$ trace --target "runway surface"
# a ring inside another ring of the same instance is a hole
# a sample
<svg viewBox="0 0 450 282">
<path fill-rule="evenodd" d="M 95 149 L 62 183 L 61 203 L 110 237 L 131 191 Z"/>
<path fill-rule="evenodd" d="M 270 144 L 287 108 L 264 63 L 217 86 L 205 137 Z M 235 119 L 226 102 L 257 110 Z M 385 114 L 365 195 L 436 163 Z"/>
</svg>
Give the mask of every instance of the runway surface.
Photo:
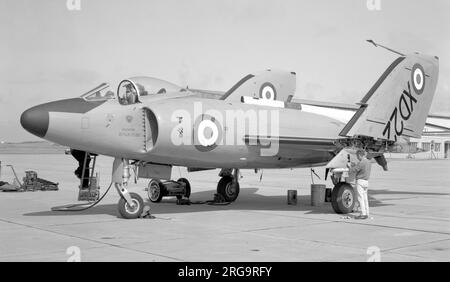
<svg viewBox="0 0 450 282">
<path fill-rule="evenodd" d="M 2 180 L 12 182 L 12 174 L 5 164 L 13 164 L 21 179 L 27 170 L 37 171 L 39 177 L 58 182 L 61 190 L 53 192 L 0 193 L 0 261 L 66 261 L 73 258 L 73 250 L 80 250 L 80 261 L 364 261 L 376 259 L 383 261 L 450 261 L 450 160 L 390 160 L 389 171 L 385 172 L 378 165 L 373 165 L 369 196 L 372 219 L 364 221 L 346 218 L 334 213 L 329 202 L 317 208 L 310 205 L 310 191 L 311 177 L 309 169 L 280 170 L 265 170 L 260 183 L 260 175 L 250 171 L 242 171 L 241 192 L 237 201 L 227 206 L 196 205 L 177 206 L 174 198 L 166 198 L 159 204 L 150 204 L 155 219 L 126 220 L 119 217 L 116 204 L 120 198 L 113 189 L 98 206 L 84 212 L 52 212 L 50 207 L 77 202 L 78 183 L 73 173 L 77 165 L 72 158 L 63 154 L 49 155 L 15 155 L 1 154 L 0 159 L 3 165 Z M 174 168 L 173 179 L 182 176 L 188 178 L 192 187 L 191 201 L 211 200 L 215 191 L 218 179 L 218 170 L 192 173 L 188 174 L 185 169 Z M 97 161 L 101 177 L 102 193 L 109 184 L 112 159 L 100 156 Z M 298 189 L 299 201 L 297 206 L 286 205 L 287 189 Z M 136 184 L 132 184 L 130 190 L 139 193 L 148 201 L 145 189 L 147 182 L 142 179 Z M 314 178 L 315 183 L 327 183 L 328 188 L 332 183 Z M 323 178 L 324 170 L 316 167 L 317 173 Z"/>
</svg>

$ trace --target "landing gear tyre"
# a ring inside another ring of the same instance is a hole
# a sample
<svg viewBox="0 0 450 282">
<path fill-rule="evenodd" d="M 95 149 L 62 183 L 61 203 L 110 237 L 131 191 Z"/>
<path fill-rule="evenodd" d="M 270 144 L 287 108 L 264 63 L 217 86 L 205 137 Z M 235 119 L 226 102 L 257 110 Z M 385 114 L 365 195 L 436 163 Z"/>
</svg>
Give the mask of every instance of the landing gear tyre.
<svg viewBox="0 0 450 282">
<path fill-rule="evenodd" d="M 164 195 L 165 188 L 164 184 L 160 181 L 155 179 L 153 179 L 149 182 L 148 187 L 148 191 L 147 189 L 149 199 L 151 202 L 156 203 L 161 201 Z"/>
<path fill-rule="evenodd" d="M 353 187 L 349 183 L 342 182 L 335 185 L 332 191 L 332 198 L 331 196 L 332 206 L 334 211 L 339 214 L 346 214 L 352 212 L 353 208 L 355 204 L 355 196 Z"/>
<path fill-rule="evenodd" d="M 223 196 L 224 199 L 228 202 L 232 202 L 236 200 L 239 194 L 240 187 L 238 182 L 233 183 L 233 178 L 230 176 L 223 176 L 218 183 L 217 189 L 217 193 Z"/>
<path fill-rule="evenodd" d="M 143 211 L 144 205 L 144 204 L 143 200 L 141 196 L 135 193 L 130 193 L 130 196 L 134 205 L 135 206 L 130 206 L 126 201 L 124 198 L 121 198 L 118 203 L 118 209 L 121 216 L 126 219 L 135 219 L 140 217 Z"/>
<path fill-rule="evenodd" d="M 181 178 L 177 180 L 177 182 L 181 182 L 185 184 L 185 192 L 184 196 L 185 198 L 189 198 L 191 193 L 191 187 L 189 181 L 185 178 Z M 181 200 L 182 198 L 183 197 L 179 195 L 177 196 L 176 196 L 178 200 Z"/>
</svg>

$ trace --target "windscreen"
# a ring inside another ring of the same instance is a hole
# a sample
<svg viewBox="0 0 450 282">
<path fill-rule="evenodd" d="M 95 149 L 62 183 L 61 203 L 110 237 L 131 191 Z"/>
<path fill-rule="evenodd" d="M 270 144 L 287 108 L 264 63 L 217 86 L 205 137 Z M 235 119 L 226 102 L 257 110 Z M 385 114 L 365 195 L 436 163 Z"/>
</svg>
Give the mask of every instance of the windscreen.
<svg viewBox="0 0 450 282">
<path fill-rule="evenodd" d="M 115 98 L 115 94 L 110 88 L 109 84 L 105 83 L 102 83 L 102 84 L 98 86 L 86 93 L 80 96 L 87 101 L 98 101 L 102 100 L 113 99 Z"/>
</svg>

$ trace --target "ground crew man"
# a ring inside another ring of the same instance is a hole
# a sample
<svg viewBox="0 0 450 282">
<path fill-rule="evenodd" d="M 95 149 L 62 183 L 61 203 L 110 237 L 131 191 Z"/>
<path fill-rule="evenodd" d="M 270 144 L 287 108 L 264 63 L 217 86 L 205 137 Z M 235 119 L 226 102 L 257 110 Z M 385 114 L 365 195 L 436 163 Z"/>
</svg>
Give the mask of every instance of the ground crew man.
<svg viewBox="0 0 450 282">
<path fill-rule="evenodd" d="M 359 219 L 365 219 L 369 218 L 369 210 L 368 193 L 369 181 L 371 170 L 371 164 L 369 160 L 365 156 L 366 152 L 362 149 L 358 149 L 356 153 L 357 159 L 360 161 L 356 164 L 354 163 L 348 164 L 351 173 L 355 173 L 356 183 L 356 187 L 357 199 L 359 203 L 361 211 L 361 214 L 354 218 Z"/>
<path fill-rule="evenodd" d="M 82 187 L 80 188 L 89 188 L 89 179 L 90 173 L 89 166 L 91 159 L 91 158 L 87 152 L 73 149 L 71 149 L 70 153 L 78 162 L 78 167 L 74 172 L 76 176 L 80 179 L 83 177 L 83 166 L 84 168 L 84 179 L 82 179 Z M 84 163 L 86 157 L 86 165 L 85 167 Z"/>
</svg>

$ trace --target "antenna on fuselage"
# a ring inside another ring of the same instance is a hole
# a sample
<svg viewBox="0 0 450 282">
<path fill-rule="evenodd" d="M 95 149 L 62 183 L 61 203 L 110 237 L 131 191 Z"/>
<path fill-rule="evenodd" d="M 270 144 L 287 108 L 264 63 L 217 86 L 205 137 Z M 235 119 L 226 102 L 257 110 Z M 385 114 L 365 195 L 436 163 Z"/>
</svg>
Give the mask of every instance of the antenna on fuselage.
<svg viewBox="0 0 450 282">
<path fill-rule="evenodd" d="M 365 40 L 368 42 L 372 44 L 376 47 L 380 47 L 392 52 L 401 56 L 405 56 L 405 54 L 403 54 L 397 51 L 387 47 L 380 44 L 375 43 L 373 40 L 369 39 L 370 40 Z"/>
</svg>

